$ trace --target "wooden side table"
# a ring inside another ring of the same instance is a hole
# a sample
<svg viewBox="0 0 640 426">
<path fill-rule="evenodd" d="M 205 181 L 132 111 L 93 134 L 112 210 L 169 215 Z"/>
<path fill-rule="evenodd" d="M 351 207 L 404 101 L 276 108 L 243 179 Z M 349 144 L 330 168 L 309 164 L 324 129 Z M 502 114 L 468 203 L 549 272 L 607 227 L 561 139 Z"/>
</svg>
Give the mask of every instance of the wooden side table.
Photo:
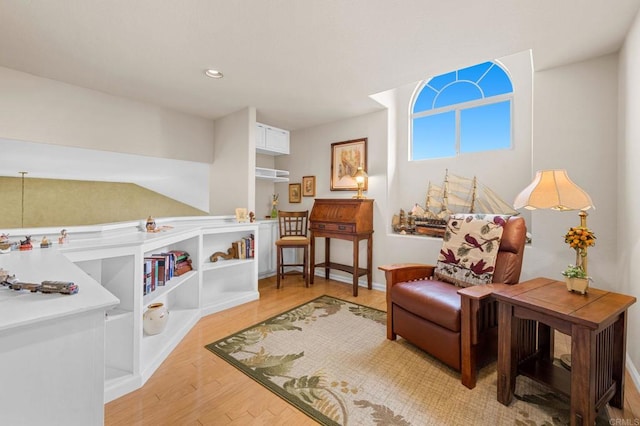
<svg viewBox="0 0 640 426">
<path fill-rule="evenodd" d="M 637 301 L 634 297 L 593 288 L 585 295 L 568 292 L 564 282 L 539 277 L 493 294 L 499 304 L 498 369 L 497 400 L 506 406 L 511 402 L 515 388 L 516 375 L 522 374 L 557 390 L 571 398 L 570 419 L 571 425 L 594 425 L 597 411 L 608 402 L 614 407 L 623 408 L 624 400 L 624 372 L 627 308 Z M 572 372 L 553 364 L 553 328 L 571 337 Z"/>
</svg>

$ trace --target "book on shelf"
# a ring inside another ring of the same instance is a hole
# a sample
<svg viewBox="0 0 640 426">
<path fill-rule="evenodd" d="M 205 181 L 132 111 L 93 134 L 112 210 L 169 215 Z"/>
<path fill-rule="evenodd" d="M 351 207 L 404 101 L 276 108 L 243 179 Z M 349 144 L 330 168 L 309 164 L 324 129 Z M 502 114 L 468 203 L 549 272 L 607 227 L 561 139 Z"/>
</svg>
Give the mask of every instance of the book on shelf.
<svg viewBox="0 0 640 426">
<path fill-rule="evenodd" d="M 252 233 L 249 237 L 243 237 L 242 239 L 232 242 L 233 247 L 235 252 L 235 259 L 244 259 L 253 258 L 255 255 L 255 241 Z"/>
<path fill-rule="evenodd" d="M 143 296 L 152 292 L 158 287 L 166 285 L 172 278 L 183 274 L 192 270 L 192 261 L 189 256 L 188 252 L 181 250 L 171 250 L 171 251 L 153 254 L 144 258 L 143 279 Z"/>
</svg>

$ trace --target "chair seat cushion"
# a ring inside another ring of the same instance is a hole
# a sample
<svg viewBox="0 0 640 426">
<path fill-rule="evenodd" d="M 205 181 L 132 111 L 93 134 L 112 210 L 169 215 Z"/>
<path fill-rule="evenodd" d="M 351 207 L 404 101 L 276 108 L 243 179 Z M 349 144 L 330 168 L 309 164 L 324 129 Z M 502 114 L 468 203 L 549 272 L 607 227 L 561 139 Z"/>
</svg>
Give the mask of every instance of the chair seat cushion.
<svg viewBox="0 0 640 426">
<path fill-rule="evenodd" d="M 276 240 L 275 244 L 278 246 L 280 245 L 295 246 L 304 246 L 310 244 L 310 240 L 308 237 L 298 236 L 286 236 Z"/>
<path fill-rule="evenodd" d="M 428 320 L 454 332 L 459 332 L 461 328 L 460 312 L 461 308 L 460 296 L 457 292 L 459 288 L 449 283 L 432 280 L 417 281 L 405 282 L 394 285 L 391 290 L 391 299 L 393 303 L 416 315 Z"/>
</svg>

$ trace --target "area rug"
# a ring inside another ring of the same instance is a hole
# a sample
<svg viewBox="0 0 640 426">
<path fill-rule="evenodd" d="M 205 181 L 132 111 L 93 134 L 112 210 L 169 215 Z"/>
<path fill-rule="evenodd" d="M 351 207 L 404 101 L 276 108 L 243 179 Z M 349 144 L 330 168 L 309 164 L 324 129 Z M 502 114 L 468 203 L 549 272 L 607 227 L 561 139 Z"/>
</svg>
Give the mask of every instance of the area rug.
<svg viewBox="0 0 640 426">
<path fill-rule="evenodd" d="M 496 368 L 494 363 L 480 370 L 476 388 L 470 390 L 462 385 L 458 373 L 401 339 L 391 341 L 386 339 L 386 313 L 381 311 L 325 295 L 270 319 L 206 346 L 210 350 L 320 423 L 326 425 L 441 425 L 445 424 L 554 425 L 569 424 L 569 400 L 522 376 L 517 377 L 516 397 L 508 407 L 497 402 Z"/>
</svg>

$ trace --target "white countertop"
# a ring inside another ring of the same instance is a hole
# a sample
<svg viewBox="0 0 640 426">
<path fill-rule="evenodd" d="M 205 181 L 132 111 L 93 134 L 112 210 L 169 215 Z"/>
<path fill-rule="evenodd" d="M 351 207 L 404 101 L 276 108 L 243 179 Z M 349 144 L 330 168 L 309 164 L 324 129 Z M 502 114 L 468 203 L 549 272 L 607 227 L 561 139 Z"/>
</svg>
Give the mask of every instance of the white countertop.
<svg viewBox="0 0 640 426">
<path fill-rule="evenodd" d="M 28 251 L 13 251 L 0 255 L 0 267 L 15 275 L 20 281 L 40 283 L 45 280 L 74 281 L 78 286 L 80 291 L 75 295 L 34 293 L 24 290 L 16 291 L 0 285 L 0 332 L 4 330 L 98 309 L 109 310 L 117 305 L 121 301 L 67 258 L 63 253 L 112 248 L 141 246 L 146 250 L 152 250 L 177 240 L 199 235 L 203 230 L 222 228 L 244 227 L 258 223 L 238 223 L 227 217 L 195 217 L 191 218 L 156 219 L 158 226 L 168 226 L 165 230 L 153 233 L 140 231 L 140 222 L 134 222 L 67 228 L 69 239 L 67 243 L 60 245 L 51 229 L 37 228 L 25 230 L 11 230 L 10 235 L 34 235 L 33 249 Z M 41 235 L 46 235 L 53 244 L 50 248 L 40 248 L 39 243 Z"/>
</svg>

